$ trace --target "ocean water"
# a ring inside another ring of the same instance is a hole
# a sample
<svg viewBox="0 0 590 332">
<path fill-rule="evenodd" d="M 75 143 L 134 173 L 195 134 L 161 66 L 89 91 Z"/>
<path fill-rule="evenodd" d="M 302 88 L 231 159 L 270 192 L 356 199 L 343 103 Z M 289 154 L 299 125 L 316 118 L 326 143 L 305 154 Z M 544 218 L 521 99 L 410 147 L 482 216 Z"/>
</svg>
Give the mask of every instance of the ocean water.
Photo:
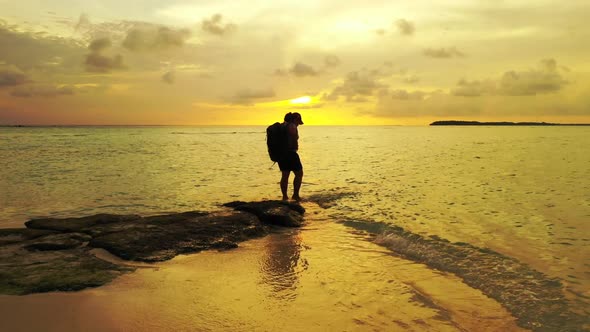
<svg viewBox="0 0 590 332">
<path fill-rule="evenodd" d="M 590 127 L 326 127 L 300 126 L 300 153 L 305 172 L 301 194 L 303 198 L 315 195 L 343 195 L 328 211 L 332 220 L 351 220 L 389 223 L 422 235 L 436 235 L 442 238 L 488 248 L 519 260 L 551 277 L 559 278 L 571 298 L 587 313 L 590 288 Z M 278 167 L 269 160 L 265 144 L 265 127 L 76 127 L 0 128 L 0 227 L 20 227 L 30 218 L 45 216 L 57 217 L 90 215 L 96 213 L 135 213 L 144 215 L 175 211 L 217 209 L 220 203 L 236 200 L 280 199 Z"/>
</svg>

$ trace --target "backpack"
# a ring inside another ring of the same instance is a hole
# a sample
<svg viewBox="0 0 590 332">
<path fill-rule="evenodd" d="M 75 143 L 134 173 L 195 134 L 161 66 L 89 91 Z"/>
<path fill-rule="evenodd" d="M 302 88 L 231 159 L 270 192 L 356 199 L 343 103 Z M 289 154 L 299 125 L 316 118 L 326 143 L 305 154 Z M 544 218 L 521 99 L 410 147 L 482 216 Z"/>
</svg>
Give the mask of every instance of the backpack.
<svg viewBox="0 0 590 332">
<path fill-rule="evenodd" d="M 288 144 L 287 127 L 278 122 L 276 122 L 268 127 L 267 126 L 266 134 L 267 132 L 266 138 L 267 146 L 270 159 L 274 162 L 278 162 L 287 150 Z"/>
</svg>

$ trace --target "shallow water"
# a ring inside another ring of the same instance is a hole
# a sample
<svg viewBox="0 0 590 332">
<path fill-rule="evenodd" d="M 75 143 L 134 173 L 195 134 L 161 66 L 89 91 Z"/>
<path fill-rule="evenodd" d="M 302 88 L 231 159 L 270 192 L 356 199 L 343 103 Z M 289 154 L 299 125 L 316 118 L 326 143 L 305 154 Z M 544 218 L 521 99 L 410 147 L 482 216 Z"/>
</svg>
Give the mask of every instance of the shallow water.
<svg viewBox="0 0 590 332">
<path fill-rule="evenodd" d="M 590 160 L 587 144 L 590 140 L 590 129 L 585 127 L 315 127 L 301 126 L 300 131 L 301 156 L 305 169 L 302 195 L 345 192 L 355 194 L 344 198 L 329 210 L 335 221 L 348 219 L 391 223 L 420 234 L 437 235 L 443 238 L 489 248 L 519 259 L 550 276 L 561 278 L 579 310 L 588 312 L 590 292 Z M 266 153 L 263 127 L 100 127 L 96 128 L 0 128 L 0 227 L 20 227 L 27 219 L 38 216 L 78 216 L 102 212 L 152 214 L 168 211 L 211 210 L 221 203 L 233 200 L 256 200 L 279 197 L 277 166 L 272 167 Z"/>
<path fill-rule="evenodd" d="M 385 249 L 366 240 L 367 236 L 330 220 L 310 207 L 307 226 L 302 229 L 287 230 L 241 244 L 240 248 L 224 252 L 208 252 L 178 257 L 168 262 L 142 265 L 135 273 L 123 276 L 106 286 L 76 293 L 41 294 L 23 297 L 0 296 L 0 308 L 5 316 L 2 323 L 10 331 L 42 330 L 47 331 L 254 331 L 469 331 L 521 331 L 506 310 L 480 292 L 467 286 L 458 278 L 394 256 Z M 35 312 L 36 320 L 23 320 L 31 311 Z"/>
</svg>

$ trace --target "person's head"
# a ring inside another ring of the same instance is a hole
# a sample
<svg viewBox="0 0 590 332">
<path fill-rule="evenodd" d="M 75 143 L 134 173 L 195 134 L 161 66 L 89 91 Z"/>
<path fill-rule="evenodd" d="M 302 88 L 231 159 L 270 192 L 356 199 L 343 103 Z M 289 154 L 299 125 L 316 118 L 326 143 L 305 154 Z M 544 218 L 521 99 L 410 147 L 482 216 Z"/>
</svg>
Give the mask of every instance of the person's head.
<svg viewBox="0 0 590 332">
<path fill-rule="evenodd" d="M 291 122 L 292 122 L 298 125 L 302 125 L 305 123 L 303 123 L 301 115 L 297 112 L 293 112 L 295 113 L 290 113 L 292 114 L 291 118 Z"/>
<path fill-rule="evenodd" d="M 284 118 L 284 122 L 288 122 L 287 123 L 292 121 L 293 115 L 294 114 L 290 112 L 286 114 L 285 114 Z"/>
</svg>

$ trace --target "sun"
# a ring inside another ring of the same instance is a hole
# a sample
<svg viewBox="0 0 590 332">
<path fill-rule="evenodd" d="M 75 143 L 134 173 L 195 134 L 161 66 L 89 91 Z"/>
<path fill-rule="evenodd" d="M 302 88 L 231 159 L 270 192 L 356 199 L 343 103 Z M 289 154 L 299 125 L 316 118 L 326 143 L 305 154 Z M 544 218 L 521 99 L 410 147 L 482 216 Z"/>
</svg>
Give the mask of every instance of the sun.
<svg viewBox="0 0 590 332">
<path fill-rule="evenodd" d="M 307 104 L 311 102 L 312 98 L 309 96 L 303 96 L 290 100 L 291 105 L 292 104 Z"/>
</svg>

